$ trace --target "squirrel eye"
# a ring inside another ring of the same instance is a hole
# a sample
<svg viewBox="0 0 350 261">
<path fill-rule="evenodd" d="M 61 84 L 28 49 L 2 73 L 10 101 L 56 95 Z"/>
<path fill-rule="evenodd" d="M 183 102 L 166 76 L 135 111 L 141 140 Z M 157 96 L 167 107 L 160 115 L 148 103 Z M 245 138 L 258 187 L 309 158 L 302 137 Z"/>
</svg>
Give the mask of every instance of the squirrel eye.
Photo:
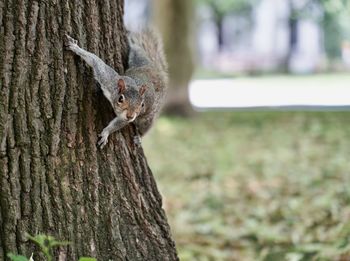
<svg viewBox="0 0 350 261">
<path fill-rule="evenodd" d="M 119 100 L 118 98 L 118 103 L 123 103 L 124 101 L 124 95 L 120 95 Z"/>
<path fill-rule="evenodd" d="M 142 101 L 141 106 L 144 107 L 144 102 L 143 103 Z"/>
</svg>

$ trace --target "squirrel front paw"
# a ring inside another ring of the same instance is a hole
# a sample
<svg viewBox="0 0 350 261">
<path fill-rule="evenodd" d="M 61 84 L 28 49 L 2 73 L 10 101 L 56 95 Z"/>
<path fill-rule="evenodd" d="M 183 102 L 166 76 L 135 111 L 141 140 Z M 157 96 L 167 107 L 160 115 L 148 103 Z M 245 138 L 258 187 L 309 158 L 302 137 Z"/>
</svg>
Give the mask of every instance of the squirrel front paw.
<svg viewBox="0 0 350 261">
<path fill-rule="evenodd" d="M 98 135 L 100 138 L 98 142 L 98 145 L 102 150 L 103 148 L 108 142 L 108 138 L 109 134 L 108 133 L 103 131 L 102 133 Z"/>
<path fill-rule="evenodd" d="M 135 135 L 133 138 L 134 144 L 137 146 L 141 146 L 141 141 L 142 143 L 141 137 L 139 135 Z"/>
<path fill-rule="evenodd" d="M 70 50 L 74 51 L 75 48 L 79 46 L 77 45 L 78 41 L 71 37 L 67 34 L 65 36 L 67 40 L 67 48 Z"/>
</svg>

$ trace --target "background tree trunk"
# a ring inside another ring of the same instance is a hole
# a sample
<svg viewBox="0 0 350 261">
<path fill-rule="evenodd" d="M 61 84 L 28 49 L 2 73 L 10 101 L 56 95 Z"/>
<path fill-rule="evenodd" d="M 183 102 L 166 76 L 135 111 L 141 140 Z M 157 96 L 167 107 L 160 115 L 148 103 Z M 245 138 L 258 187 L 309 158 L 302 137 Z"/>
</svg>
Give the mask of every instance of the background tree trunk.
<svg viewBox="0 0 350 261">
<path fill-rule="evenodd" d="M 165 51 L 168 59 L 169 67 L 169 91 L 168 100 L 164 109 L 165 113 L 185 116 L 190 115 L 193 111 L 188 98 L 188 85 L 194 70 L 194 65 L 193 61 L 191 40 L 192 34 L 192 25 L 194 21 L 193 1 L 185 0 L 153 0 L 153 11 L 154 19 L 162 34 L 164 41 Z"/>
<path fill-rule="evenodd" d="M 131 126 L 111 136 L 107 148 L 100 150 L 96 148 L 97 135 L 114 116 L 110 105 L 96 86 L 91 70 L 78 58 L 64 48 L 64 34 L 67 33 L 79 40 L 81 46 L 95 53 L 121 73 L 127 57 L 127 43 L 122 19 L 123 0 L 84 0 L 79 1 L 59 0 L 38 1 L 20 0 L 1 0 L 0 5 L 0 204 L 0 260 L 4 260 L 7 252 L 19 253 L 29 256 L 35 249 L 32 243 L 27 241 L 25 234 L 45 233 L 71 242 L 70 247 L 61 247 L 56 254 L 61 260 L 76 260 L 81 256 L 91 256 L 103 260 L 176 260 L 177 256 L 174 243 L 171 238 L 160 195 L 142 149 L 132 145 L 134 130 Z"/>
<path fill-rule="evenodd" d="M 289 39 L 288 50 L 282 62 L 282 72 L 285 73 L 289 73 L 290 71 L 290 67 L 291 61 L 293 54 L 296 50 L 296 46 L 298 41 L 297 36 L 297 27 L 298 23 L 297 14 L 293 4 L 293 0 L 288 0 L 288 3 L 287 1 L 289 12 L 288 23 Z"/>
</svg>

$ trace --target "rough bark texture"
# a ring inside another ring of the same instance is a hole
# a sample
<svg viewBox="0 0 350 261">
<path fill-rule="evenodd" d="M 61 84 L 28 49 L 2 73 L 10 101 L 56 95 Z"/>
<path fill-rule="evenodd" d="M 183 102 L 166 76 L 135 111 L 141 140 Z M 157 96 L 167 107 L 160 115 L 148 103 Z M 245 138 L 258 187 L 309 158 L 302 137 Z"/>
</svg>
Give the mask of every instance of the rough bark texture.
<svg viewBox="0 0 350 261">
<path fill-rule="evenodd" d="M 112 135 L 106 148 L 101 151 L 96 147 L 97 135 L 114 116 L 111 107 L 96 85 L 90 69 L 78 58 L 64 48 L 64 34 L 67 33 L 79 40 L 81 46 L 95 53 L 121 73 L 127 57 L 127 45 L 122 18 L 123 0 L 83 0 L 79 1 L 61 0 L 36 1 L 30 0 L 0 0 L 0 211 L 0 260 L 4 260 L 7 252 L 19 253 L 29 256 L 36 249 L 25 237 L 26 232 L 31 234 L 44 233 L 72 242 L 69 247 L 62 247 L 55 253 L 59 260 L 76 260 L 81 256 L 92 256 L 102 261 L 109 260 L 177 260 L 176 251 L 162 206 L 162 201 L 142 149 L 133 145 L 133 130 L 130 126 L 122 131 Z M 36 255 L 36 261 L 42 259 Z"/>
<path fill-rule="evenodd" d="M 168 59 L 169 67 L 169 91 L 168 100 L 163 111 L 170 114 L 186 116 L 190 115 L 193 111 L 188 98 L 188 85 L 194 69 L 191 40 L 192 40 L 192 27 L 194 20 L 193 1 L 185 0 L 153 0 L 153 7 L 154 19 L 162 34 L 164 41 L 165 51 Z"/>
</svg>

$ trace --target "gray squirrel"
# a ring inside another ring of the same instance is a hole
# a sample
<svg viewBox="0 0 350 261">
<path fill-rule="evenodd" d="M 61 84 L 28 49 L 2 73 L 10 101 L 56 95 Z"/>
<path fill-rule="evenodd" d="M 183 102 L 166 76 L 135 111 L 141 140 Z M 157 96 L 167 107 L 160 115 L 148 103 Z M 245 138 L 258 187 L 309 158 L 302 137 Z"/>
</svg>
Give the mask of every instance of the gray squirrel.
<svg viewBox="0 0 350 261">
<path fill-rule="evenodd" d="M 98 57 L 94 54 L 85 50 L 78 46 L 76 40 L 67 35 L 68 49 L 72 51 L 79 56 L 93 69 L 94 77 L 99 83 L 103 93 L 113 107 L 116 116 L 102 131 L 99 136 L 98 146 L 102 148 L 107 144 L 109 135 L 114 132 L 119 130 L 131 122 L 135 124 L 138 136 L 134 137 L 135 143 L 140 144 L 140 139 L 150 128 L 160 109 L 165 96 L 168 78 L 167 73 L 167 65 L 161 40 L 157 33 L 152 29 L 145 29 L 139 32 L 128 34 L 128 40 L 130 49 L 128 59 L 128 68 L 124 75 L 120 75 L 112 68 L 106 64 Z"/>
</svg>

